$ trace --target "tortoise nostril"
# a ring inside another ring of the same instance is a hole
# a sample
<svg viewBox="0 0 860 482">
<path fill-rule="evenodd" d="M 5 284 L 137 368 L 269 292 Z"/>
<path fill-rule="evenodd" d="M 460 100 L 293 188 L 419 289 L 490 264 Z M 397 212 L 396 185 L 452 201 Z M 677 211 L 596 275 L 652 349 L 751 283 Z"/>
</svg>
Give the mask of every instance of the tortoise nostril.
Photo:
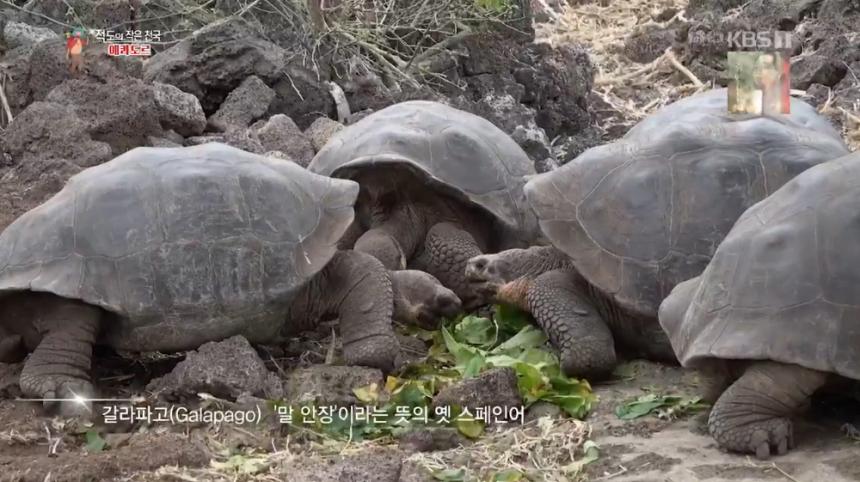
<svg viewBox="0 0 860 482">
<path fill-rule="evenodd" d="M 477 269 L 480 270 L 484 269 L 487 263 L 485 259 L 483 258 L 479 258 L 473 262 L 473 266 Z"/>
</svg>

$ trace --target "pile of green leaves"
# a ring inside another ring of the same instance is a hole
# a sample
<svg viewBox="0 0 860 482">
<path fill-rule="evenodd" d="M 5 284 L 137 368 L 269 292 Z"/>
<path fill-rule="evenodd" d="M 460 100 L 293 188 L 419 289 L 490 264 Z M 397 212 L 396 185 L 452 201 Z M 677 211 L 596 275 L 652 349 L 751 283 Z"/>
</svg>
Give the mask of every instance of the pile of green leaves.
<svg viewBox="0 0 860 482">
<path fill-rule="evenodd" d="M 441 330 L 442 344 L 449 356 L 445 357 L 439 342 L 435 340 L 431 355 L 446 361 L 464 378 L 474 377 L 481 372 L 494 367 L 510 367 L 516 372 L 521 396 L 527 406 L 541 400 L 557 405 L 572 417 L 580 419 L 587 415 L 596 399 L 587 381 L 567 378 L 562 372 L 558 358 L 546 345 L 547 338 L 543 332 L 529 323 L 526 315 L 509 307 L 497 306 L 493 319 L 473 316 L 467 316 L 451 327 L 444 326 Z"/>
<path fill-rule="evenodd" d="M 478 438 L 484 430 L 483 421 L 458 418 L 460 407 L 451 407 L 451 417 L 444 423 L 435 418 L 430 406 L 433 398 L 442 388 L 495 367 L 510 367 L 517 373 L 518 387 L 526 407 L 538 401 L 556 404 L 572 417 L 583 418 L 591 409 L 596 400 L 587 381 L 567 378 L 561 371 L 558 359 L 546 345 L 546 336 L 529 322 L 528 315 L 506 306 L 495 306 L 495 316 L 488 318 L 470 315 L 444 323 L 440 330 L 430 331 L 412 327 L 407 329 L 409 334 L 431 343 L 428 356 L 419 362 L 406 366 L 398 376 L 389 376 L 384 387 L 373 385 L 354 390 L 355 395 L 363 404 L 375 406 L 389 414 L 387 423 L 377 423 L 334 418 L 333 422 L 324 424 L 317 420 L 302 418 L 299 407 L 293 407 L 293 426 L 307 429 L 339 439 L 360 440 L 392 436 L 421 427 L 455 427 L 468 438 Z M 397 407 L 425 407 L 429 415 L 428 421 L 412 419 L 404 421 L 395 416 Z"/>
</svg>

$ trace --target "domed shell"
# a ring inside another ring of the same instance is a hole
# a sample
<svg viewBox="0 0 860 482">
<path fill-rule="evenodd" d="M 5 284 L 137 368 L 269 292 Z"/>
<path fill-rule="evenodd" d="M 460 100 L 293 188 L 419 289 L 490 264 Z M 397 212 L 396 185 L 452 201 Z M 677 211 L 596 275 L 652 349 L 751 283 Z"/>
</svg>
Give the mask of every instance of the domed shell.
<svg viewBox="0 0 860 482">
<path fill-rule="evenodd" d="M 780 119 L 726 115 L 726 90 L 686 98 L 658 112 L 635 127 L 628 136 L 612 144 L 592 148 L 559 169 L 535 177 L 525 186 L 525 193 L 547 239 L 572 258 L 578 270 L 591 283 L 633 314 L 655 317 L 660 303 L 676 284 L 701 273 L 721 240 L 747 208 L 769 195 L 793 177 L 816 164 L 840 157 L 848 152 L 842 141 L 823 128 L 827 121 L 815 118 L 811 107 L 799 101 L 792 102 L 792 115 Z M 714 99 L 722 96 L 718 107 Z"/>
<path fill-rule="evenodd" d="M 763 359 L 795 364 L 860 380 L 860 226 L 860 152 L 809 169 L 789 182 L 771 196 L 747 210 L 719 247 L 702 275 L 685 315 L 661 321 L 681 362 L 686 366 L 697 366 L 714 359 Z"/>
<path fill-rule="evenodd" d="M 53 293 L 63 297 L 82 300 L 117 315 L 105 326 L 107 343 L 127 350 L 180 350 L 241 333 L 254 340 L 272 337 L 285 323 L 286 309 L 296 291 L 325 265 L 336 252 L 336 244 L 354 217 L 353 206 L 359 192 L 357 183 L 312 174 L 292 162 L 266 158 L 218 143 L 182 148 L 136 148 L 111 161 L 76 174 L 57 195 L 17 219 L 0 234 L 0 293 L 25 290 Z"/>
<path fill-rule="evenodd" d="M 428 183 L 453 196 L 471 202 L 487 211 L 506 227 L 516 232 L 536 230 L 534 220 L 527 208 L 522 189 L 528 176 L 535 174 L 532 162 L 515 141 L 490 122 L 473 114 L 433 101 L 407 101 L 390 106 L 375 112 L 337 133 L 314 158 L 308 167 L 310 171 L 334 177 L 351 178 L 365 169 L 388 165 L 408 166 Z"/>
</svg>

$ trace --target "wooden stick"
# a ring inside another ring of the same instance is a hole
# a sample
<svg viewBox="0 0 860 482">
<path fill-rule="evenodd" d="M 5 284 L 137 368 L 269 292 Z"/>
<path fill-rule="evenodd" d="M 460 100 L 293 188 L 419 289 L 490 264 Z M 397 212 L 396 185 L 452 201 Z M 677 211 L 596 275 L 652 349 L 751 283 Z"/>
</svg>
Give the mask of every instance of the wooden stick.
<svg viewBox="0 0 860 482">
<path fill-rule="evenodd" d="M 5 113 L 7 117 L 8 121 L 7 125 L 13 121 L 13 118 L 9 103 L 5 94 L 5 83 L 6 75 L 5 72 L 2 76 L 3 80 L 2 82 L 2 86 L 0 86 L 0 101 L 2 101 L 2 105 Z"/>
</svg>

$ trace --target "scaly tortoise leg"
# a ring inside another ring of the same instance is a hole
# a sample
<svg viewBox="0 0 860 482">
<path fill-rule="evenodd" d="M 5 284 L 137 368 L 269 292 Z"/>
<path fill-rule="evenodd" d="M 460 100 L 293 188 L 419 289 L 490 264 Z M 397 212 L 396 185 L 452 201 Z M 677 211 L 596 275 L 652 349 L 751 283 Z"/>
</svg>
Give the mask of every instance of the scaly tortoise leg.
<svg viewBox="0 0 860 482">
<path fill-rule="evenodd" d="M 90 375 L 93 348 L 99 328 L 102 315 L 102 309 L 82 302 L 49 295 L 40 300 L 35 322 L 39 331 L 43 334 L 41 340 L 25 363 L 20 376 L 20 387 L 25 396 L 46 399 L 44 405 L 50 411 L 58 410 L 63 415 L 69 416 L 89 413 L 92 404 L 84 400 L 93 398 L 95 394 Z"/>
<path fill-rule="evenodd" d="M 738 380 L 729 386 L 713 406 L 708 421 L 709 431 L 720 446 L 730 451 L 755 454 L 758 459 L 766 459 L 773 453 L 781 455 L 794 447 L 794 436 L 791 418 L 808 405 L 811 395 L 825 383 L 828 374 L 798 366 L 768 361 L 753 362 Z"/>
<path fill-rule="evenodd" d="M 340 331 L 343 342 L 343 353 L 346 364 L 374 367 L 389 373 L 393 368 L 399 349 L 399 344 L 393 330 L 392 321 L 394 306 L 394 298 L 391 278 L 389 273 L 379 260 L 370 255 L 355 251 L 339 251 L 322 271 L 319 298 L 329 305 L 325 311 L 336 313 L 340 321 Z"/>
</svg>

